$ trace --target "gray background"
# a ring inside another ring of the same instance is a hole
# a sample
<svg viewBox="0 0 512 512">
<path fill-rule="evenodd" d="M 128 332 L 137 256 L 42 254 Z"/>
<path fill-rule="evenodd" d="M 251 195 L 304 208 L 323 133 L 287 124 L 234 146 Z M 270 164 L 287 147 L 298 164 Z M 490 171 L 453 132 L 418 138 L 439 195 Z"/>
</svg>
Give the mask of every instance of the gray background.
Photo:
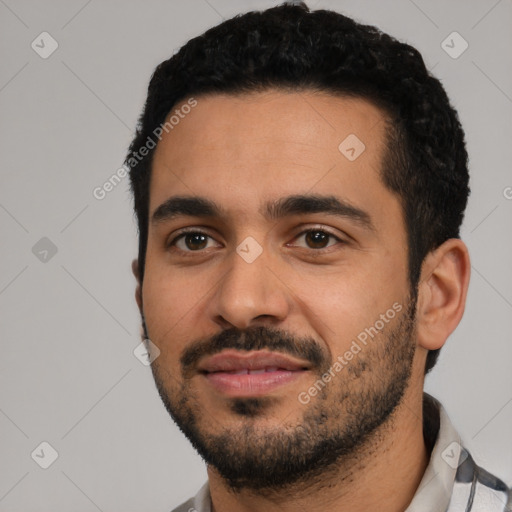
<svg viewBox="0 0 512 512">
<path fill-rule="evenodd" d="M 81 0 L 0 0 L 1 73 L 0 78 L 1 160 L 0 223 L 2 236 L 0 291 L 2 354 L 0 358 L 0 511 L 167 510 L 194 494 L 207 477 L 203 464 L 166 414 L 152 382 L 151 371 L 132 355 L 139 342 L 139 320 L 130 265 L 136 253 L 136 232 L 126 178 L 100 202 L 91 193 L 120 168 L 145 96 L 148 80 L 155 66 L 193 36 L 239 12 L 277 4 L 266 0 L 115 1 Z M 444 349 L 436 368 L 427 380 L 427 390 L 441 399 L 474 457 L 489 470 L 512 484 L 512 341 L 510 336 L 512 305 L 512 199 L 511 149 L 512 143 L 511 0 L 451 1 L 311 1 L 309 6 L 332 8 L 371 24 L 415 45 L 448 91 L 465 127 L 471 161 L 472 194 L 462 234 L 472 254 L 472 276 L 465 318 Z M 48 469 L 42 469 L 30 456 L 43 440 L 51 444 L 60 456 Z M 30 47 L 43 30 L 49 32 L 60 46 L 45 60 Z M 449 56 L 440 44 L 455 30 L 470 44 L 456 60 Z M 41 253 L 49 247 L 43 236 L 52 241 L 58 252 Z"/>
</svg>

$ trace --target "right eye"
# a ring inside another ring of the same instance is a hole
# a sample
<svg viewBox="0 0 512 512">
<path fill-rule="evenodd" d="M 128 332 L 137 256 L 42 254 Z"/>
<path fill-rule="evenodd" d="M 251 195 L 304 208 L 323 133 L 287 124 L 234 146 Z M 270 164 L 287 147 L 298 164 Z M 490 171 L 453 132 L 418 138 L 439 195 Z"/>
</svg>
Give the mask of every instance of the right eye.
<svg viewBox="0 0 512 512">
<path fill-rule="evenodd" d="M 211 236 L 201 231 L 195 230 L 187 230 L 181 232 L 168 243 L 168 248 L 175 247 L 179 250 L 185 252 L 199 252 L 204 249 L 212 247 L 208 245 L 208 239 L 214 240 Z"/>
</svg>

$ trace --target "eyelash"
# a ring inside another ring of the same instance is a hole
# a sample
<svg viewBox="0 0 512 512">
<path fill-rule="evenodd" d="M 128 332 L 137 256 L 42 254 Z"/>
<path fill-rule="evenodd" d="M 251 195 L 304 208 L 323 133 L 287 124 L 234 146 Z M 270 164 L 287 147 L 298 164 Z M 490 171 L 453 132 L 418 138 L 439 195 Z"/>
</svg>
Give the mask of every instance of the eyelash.
<svg viewBox="0 0 512 512">
<path fill-rule="evenodd" d="M 205 232 L 198 229 L 187 229 L 182 231 L 171 240 L 166 246 L 167 249 L 170 249 L 175 246 L 177 241 L 185 237 L 190 234 L 196 234 L 203 235 L 209 238 L 214 239 L 209 234 Z M 320 232 L 324 233 L 330 237 L 335 239 L 339 243 L 344 244 L 346 242 L 326 229 L 322 227 L 323 228 L 309 228 L 297 234 L 294 238 L 294 240 L 308 233 L 313 232 Z M 192 255 L 195 253 L 200 253 L 205 250 L 199 250 L 193 251 L 189 250 L 185 251 L 181 249 L 176 249 L 187 255 Z M 329 246 L 319 249 L 307 248 L 317 253 L 320 253 L 328 249 L 333 246 Z"/>
</svg>

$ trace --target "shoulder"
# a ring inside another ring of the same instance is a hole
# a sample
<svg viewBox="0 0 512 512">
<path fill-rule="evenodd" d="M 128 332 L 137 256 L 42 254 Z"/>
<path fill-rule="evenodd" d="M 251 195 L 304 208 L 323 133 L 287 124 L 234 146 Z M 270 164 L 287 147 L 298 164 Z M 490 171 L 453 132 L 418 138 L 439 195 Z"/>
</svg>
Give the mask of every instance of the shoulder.
<svg viewBox="0 0 512 512">
<path fill-rule="evenodd" d="M 465 503 L 467 508 L 461 510 L 471 510 L 471 512 L 512 512 L 512 490 L 500 479 L 483 468 L 477 465 L 468 451 L 462 448 L 460 461 L 464 461 L 458 467 L 455 479 L 452 500 L 450 504 L 449 512 L 458 510 L 455 505 L 457 503 Z"/>
<path fill-rule="evenodd" d="M 201 511 L 197 511 L 194 507 L 194 498 L 190 498 L 190 499 L 180 505 L 172 510 L 171 512 L 199 512 Z"/>
<path fill-rule="evenodd" d="M 207 480 L 206 482 L 200 489 L 195 496 L 186 501 L 170 512 L 211 512 L 211 505 L 209 489 L 209 484 Z"/>
</svg>

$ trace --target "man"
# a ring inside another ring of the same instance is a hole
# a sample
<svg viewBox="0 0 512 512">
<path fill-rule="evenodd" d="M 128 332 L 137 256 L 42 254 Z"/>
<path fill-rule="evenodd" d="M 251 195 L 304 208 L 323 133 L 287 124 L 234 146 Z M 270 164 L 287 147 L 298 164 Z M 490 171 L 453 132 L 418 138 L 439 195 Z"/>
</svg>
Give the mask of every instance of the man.
<svg viewBox="0 0 512 512">
<path fill-rule="evenodd" d="M 470 270 L 468 250 L 458 236 L 469 191 L 464 133 L 440 83 L 428 73 L 418 51 L 376 30 L 330 11 L 312 11 L 303 5 L 287 5 L 230 19 L 191 41 L 156 69 L 149 87 L 146 105 L 127 158 L 139 227 L 139 255 L 132 268 L 139 283 L 136 293 L 156 385 L 167 411 L 207 463 L 208 481 L 196 496 L 175 510 L 228 512 L 244 510 L 429 511 L 512 511 L 512 495 L 504 483 L 475 464 L 438 401 L 423 392 L 425 374 L 434 366 L 440 349 L 463 315 Z"/>
</svg>

